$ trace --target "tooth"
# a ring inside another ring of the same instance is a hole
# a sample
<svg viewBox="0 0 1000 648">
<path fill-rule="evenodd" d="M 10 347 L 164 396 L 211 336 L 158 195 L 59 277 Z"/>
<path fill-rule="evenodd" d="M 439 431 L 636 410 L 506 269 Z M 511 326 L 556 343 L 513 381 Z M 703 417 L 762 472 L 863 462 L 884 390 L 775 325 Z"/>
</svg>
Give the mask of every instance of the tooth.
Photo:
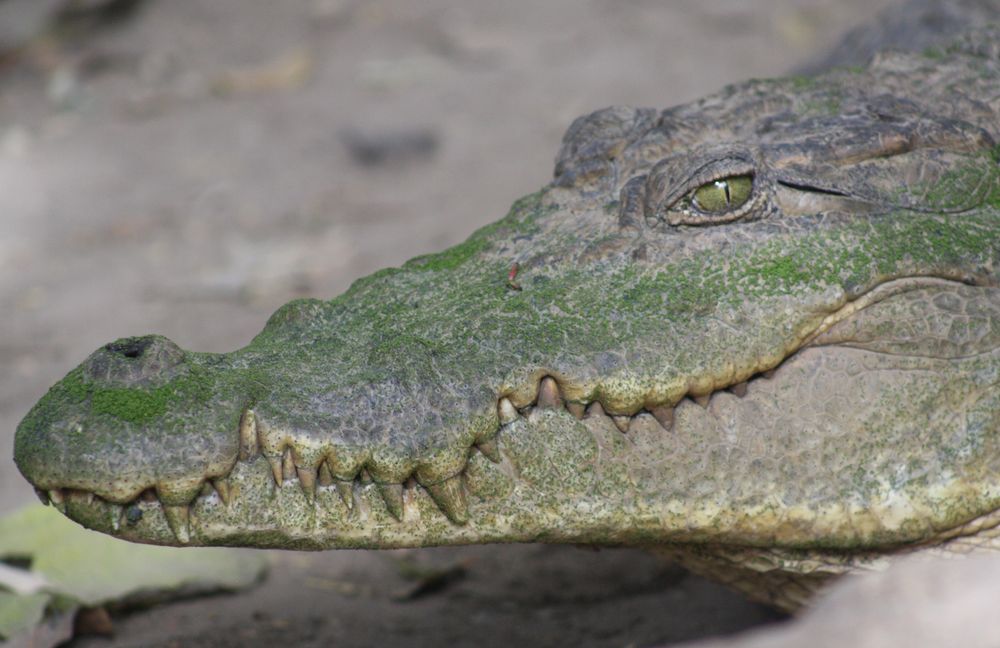
<svg viewBox="0 0 1000 648">
<path fill-rule="evenodd" d="M 334 482 L 334 478 L 326 460 L 320 464 L 318 472 L 318 482 L 320 486 L 331 486 Z"/>
<path fill-rule="evenodd" d="M 256 457 L 259 451 L 256 418 L 254 411 L 248 408 L 242 415 L 239 426 L 240 443 L 239 450 L 239 459 L 243 461 L 247 461 Z"/>
<path fill-rule="evenodd" d="M 650 412 L 659 423 L 664 430 L 669 431 L 672 429 L 674 417 L 674 408 L 666 405 L 661 405 L 651 408 Z"/>
<path fill-rule="evenodd" d="M 353 509 L 354 505 L 353 481 L 336 481 L 336 488 L 342 500 L 349 511 Z"/>
<path fill-rule="evenodd" d="M 300 482 L 300 485 L 305 495 L 306 501 L 311 504 L 314 501 L 317 475 L 316 470 L 313 469 L 297 467 L 296 472 Z"/>
<path fill-rule="evenodd" d="M 224 478 L 218 478 L 212 481 L 212 485 L 223 504 L 228 505 L 230 501 L 231 494 L 229 481 Z"/>
<path fill-rule="evenodd" d="M 283 476 L 282 457 L 278 456 L 279 457 L 268 456 L 267 459 L 271 467 L 273 477 L 277 486 L 281 486 L 283 482 Z"/>
<path fill-rule="evenodd" d="M 694 401 L 704 408 L 708 408 L 711 400 L 711 394 L 706 394 L 692 397 Z"/>
<path fill-rule="evenodd" d="M 442 482 L 425 487 L 435 502 L 447 517 L 456 524 L 463 525 L 468 521 L 468 506 L 464 487 L 461 475 L 457 475 Z"/>
<path fill-rule="evenodd" d="M 202 487 L 201 491 L 199 496 L 204 497 L 208 497 L 214 492 L 214 488 L 210 481 L 206 481 Z"/>
<path fill-rule="evenodd" d="M 297 474 L 291 447 L 286 445 L 282 459 L 282 481 L 287 481 L 295 478 Z"/>
<path fill-rule="evenodd" d="M 39 488 L 35 488 L 34 490 L 38 498 L 42 503 L 44 505 L 48 505 L 50 502 L 49 496 L 47 492 Z"/>
<path fill-rule="evenodd" d="M 165 516 L 170 527 L 179 543 L 186 544 L 190 541 L 189 524 L 189 509 L 187 505 L 164 505 L 163 508 Z"/>
<path fill-rule="evenodd" d="M 377 484 L 378 489 L 385 503 L 390 514 L 397 520 L 402 520 L 403 514 L 403 484 Z"/>
<path fill-rule="evenodd" d="M 586 417 L 591 418 L 597 416 L 606 416 L 604 409 L 600 402 L 594 401 L 586 410 Z"/>
<path fill-rule="evenodd" d="M 370 473 L 367 468 L 363 468 L 358 475 L 357 479 L 361 484 L 365 485 L 373 483 L 373 479 Z"/>
<path fill-rule="evenodd" d="M 761 376 L 766 379 L 772 379 L 776 373 L 776 369 L 771 369 L 761 373 Z"/>
<path fill-rule="evenodd" d="M 733 394 L 741 398 L 742 398 L 747 394 L 748 382 L 744 381 L 730 386 L 729 389 Z"/>
<path fill-rule="evenodd" d="M 51 489 L 48 494 L 51 502 L 56 505 L 60 505 L 64 503 L 64 498 L 63 493 L 61 489 Z"/>
<path fill-rule="evenodd" d="M 492 462 L 498 465 L 501 461 L 501 458 L 496 435 L 493 438 L 481 441 L 476 444 L 476 446 L 484 456 Z"/>
<path fill-rule="evenodd" d="M 583 418 L 585 413 L 585 405 L 581 403 L 575 402 L 566 402 L 566 406 L 568 410 L 575 418 L 579 420 Z"/>
<path fill-rule="evenodd" d="M 630 426 L 631 421 L 631 417 L 627 416 L 612 415 L 611 418 L 614 423 L 619 430 L 623 433 L 628 433 Z"/>
<path fill-rule="evenodd" d="M 121 520 L 124 510 L 124 506 L 112 503 L 109 503 L 109 509 L 111 524 L 114 531 L 117 532 L 121 529 Z"/>
<path fill-rule="evenodd" d="M 509 399 L 505 397 L 506 398 L 501 398 L 498 404 L 498 411 L 500 423 L 504 425 L 510 424 L 519 418 L 518 412 Z"/>
<path fill-rule="evenodd" d="M 410 477 L 403 485 L 403 519 L 419 519 L 419 509 L 417 499 L 417 482 L 414 477 Z"/>
<path fill-rule="evenodd" d="M 540 408 L 557 408 L 562 406 L 563 402 L 558 385 L 552 377 L 546 376 L 540 383 L 538 391 L 537 406 Z"/>
</svg>

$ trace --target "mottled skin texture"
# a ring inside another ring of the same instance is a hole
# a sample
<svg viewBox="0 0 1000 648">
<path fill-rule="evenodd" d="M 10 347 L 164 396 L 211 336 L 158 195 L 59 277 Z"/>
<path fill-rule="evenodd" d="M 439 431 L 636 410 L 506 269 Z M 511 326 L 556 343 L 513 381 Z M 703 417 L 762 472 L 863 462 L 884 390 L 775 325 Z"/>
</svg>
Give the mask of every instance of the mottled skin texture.
<svg viewBox="0 0 1000 648">
<path fill-rule="evenodd" d="M 793 608 L 825 577 L 919 549 L 937 552 L 991 547 L 1000 499 L 1000 64 L 998 30 L 986 27 L 944 51 L 879 56 L 868 68 L 833 71 L 821 77 L 748 82 L 669 110 L 612 108 L 581 118 L 569 127 L 550 186 L 515 203 L 509 215 L 455 248 L 368 276 L 331 301 L 299 300 L 282 307 L 248 346 L 227 354 L 192 353 L 156 336 L 121 340 L 100 349 L 49 391 L 18 427 L 15 451 L 19 469 L 43 494 L 84 525 L 141 543 L 316 548 L 536 541 L 651 546 L 779 605 Z M 697 188 L 749 175 L 753 189 L 747 202 L 709 214 L 698 211 Z"/>
</svg>

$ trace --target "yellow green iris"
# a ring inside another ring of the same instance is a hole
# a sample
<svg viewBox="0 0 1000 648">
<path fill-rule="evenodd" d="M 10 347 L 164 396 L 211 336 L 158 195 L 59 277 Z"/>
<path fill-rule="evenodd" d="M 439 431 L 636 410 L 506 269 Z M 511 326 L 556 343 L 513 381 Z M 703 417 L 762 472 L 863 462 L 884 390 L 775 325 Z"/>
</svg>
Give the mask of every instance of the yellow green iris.
<svg viewBox="0 0 1000 648">
<path fill-rule="evenodd" d="M 752 175 L 742 175 L 723 178 L 702 185 L 695 190 L 693 197 L 693 206 L 701 212 L 710 213 L 723 213 L 740 207 L 749 199 L 752 189 Z"/>
</svg>

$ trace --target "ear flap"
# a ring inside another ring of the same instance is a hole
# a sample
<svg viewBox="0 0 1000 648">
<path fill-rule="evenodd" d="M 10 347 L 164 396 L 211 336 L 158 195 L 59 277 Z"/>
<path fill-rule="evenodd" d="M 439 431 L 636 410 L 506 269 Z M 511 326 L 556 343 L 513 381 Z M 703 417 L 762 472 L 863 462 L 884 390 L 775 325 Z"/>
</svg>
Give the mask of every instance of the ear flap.
<svg viewBox="0 0 1000 648">
<path fill-rule="evenodd" d="M 916 102 L 887 95 L 866 98 L 863 103 L 838 114 L 815 119 L 803 136 L 764 147 L 763 154 L 777 181 L 788 186 L 799 187 L 861 200 L 879 206 L 929 212 L 961 212 L 980 206 L 995 188 L 999 174 L 992 137 L 984 129 L 966 121 L 929 114 Z"/>
<path fill-rule="evenodd" d="M 1000 167 L 987 152 L 971 153 L 949 151 L 935 148 L 914 150 L 894 156 L 873 158 L 846 165 L 831 164 L 789 165 L 776 170 L 775 179 L 782 184 L 813 189 L 856 199 L 888 208 L 898 208 L 927 212 L 954 213 L 970 210 L 982 205 L 997 188 L 1000 177 Z"/>
</svg>

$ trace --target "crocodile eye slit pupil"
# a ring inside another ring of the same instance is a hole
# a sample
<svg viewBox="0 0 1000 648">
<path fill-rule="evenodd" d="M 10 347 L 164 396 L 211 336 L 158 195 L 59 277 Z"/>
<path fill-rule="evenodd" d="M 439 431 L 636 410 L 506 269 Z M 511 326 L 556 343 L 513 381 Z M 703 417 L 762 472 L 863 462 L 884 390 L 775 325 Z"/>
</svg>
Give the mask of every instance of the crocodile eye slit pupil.
<svg viewBox="0 0 1000 648">
<path fill-rule="evenodd" d="M 752 187 L 752 175 L 742 175 L 723 178 L 699 186 L 693 193 L 689 204 L 701 212 L 709 214 L 721 214 L 741 207 L 749 199 Z"/>
</svg>

